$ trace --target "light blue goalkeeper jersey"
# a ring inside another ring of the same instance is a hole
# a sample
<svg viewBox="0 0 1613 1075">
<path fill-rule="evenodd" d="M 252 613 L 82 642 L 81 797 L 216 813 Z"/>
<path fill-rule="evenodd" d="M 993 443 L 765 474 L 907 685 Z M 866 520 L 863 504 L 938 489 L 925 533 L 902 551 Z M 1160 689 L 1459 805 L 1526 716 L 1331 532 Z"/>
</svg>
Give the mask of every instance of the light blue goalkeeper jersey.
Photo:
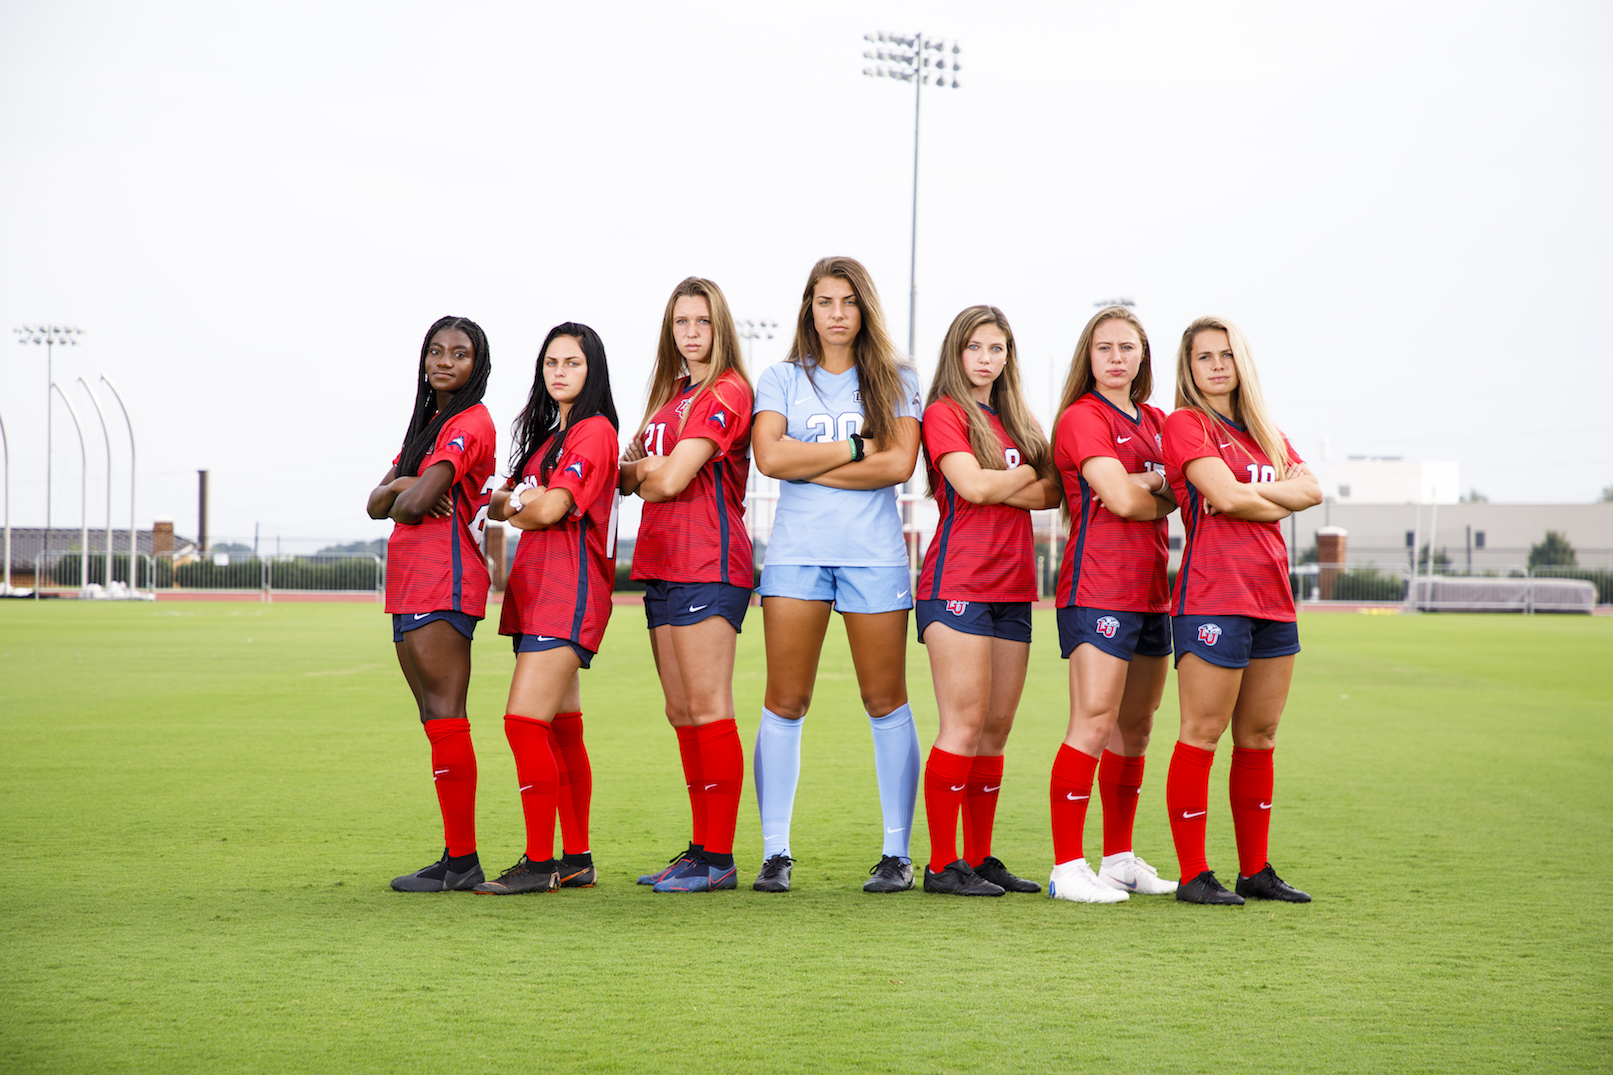
<svg viewBox="0 0 1613 1075">
<path fill-rule="evenodd" d="M 763 565 L 800 565 L 834 567 L 907 565 L 907 558 L 896 500 L 897 486 L 870 490 L 840 490 L 810 482 L 780 482 L 779 502 Z M 781 361 L 764 371 L 757 386 L 755 412 L 773 411 L 786 417 L 788 436 L 804 442 L 847 441 L 851 433 L 862 432 L 864 414 L 856 366 L 837 376 L 817 367 L 810 378 L 800 365 Z M 923 409 L 917 374 L 908 368 L 902 372 L 903 391 L 895 406 L 895 416 L 919 418 Z"/>
</svg>

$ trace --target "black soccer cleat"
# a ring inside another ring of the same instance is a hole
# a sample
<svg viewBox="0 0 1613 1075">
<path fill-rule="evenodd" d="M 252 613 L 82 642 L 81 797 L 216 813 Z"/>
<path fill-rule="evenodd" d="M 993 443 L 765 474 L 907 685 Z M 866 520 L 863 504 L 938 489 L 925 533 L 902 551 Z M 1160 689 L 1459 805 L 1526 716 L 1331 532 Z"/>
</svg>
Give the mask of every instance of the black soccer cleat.
<svg viewBox="0 0 1613 1075">
<path fill-rule="evenodd" d="M 981 878 L 1009 892 L 1028 893 L 1038 893 L 1042 890 L 1040 884 L 1013 875 L 999 859 L 989 856 L 973 871 Z"/>
<path fill-rule="evenodd" d="M 1175 893 L 1177 901 L 1206 905 L 1241 905 L 1245 902 L 1243 897 L 1226 890 L 1215 877 L 1213 871 L 1205 870 L 1186 883 L 1179 885 Z"/>
<path fill-rule="evenodd" d="M 791 885 L 791 868 L 795 860 L 785 853 L 780 853 L 772 856 L 765 861 L 752 887 L 756 892 L 789 892 Z"/>
<path fill-rule="evenodd" d="M 595 887 L 597 880 L 597 870 L 593 864 L 583 865 L 577 865 L 566 862 L 560 859 L 559 888 L 582 888 Z"/>
<path fill-rule="evenodd" d="M 886 855 L 869 871 L 872 876 L 863 886 L 863 891 L 871 893 L 892 893 L 910 890 L 914 887 L 914 874 L 911 865 L 894 856 Z"/>
<path fill-rule="evenodd" d="M 533 862 L 524 853 L 520 860 L 494 881 L 484 881 L 473 889 L 475 893 L 502 895 L 551 892 L 558 890 L 562 867 L 558 860 L 552 859 L 545 862 Z"/>
<path fill-rule="evenodd" d="M 472 859 L 468 869 L 456 872 L 449 868 L 450 859 L 446 847 L 443 856 L 439 861 L 412 873 L 395 878 L 391 882 L 391 886 L 395 891 L 417 893 L 456 891 L 468 891 L 484 881 L 485 876 L 474 853 L 466 857 Z"/>
<path fill-rule="evenodd" d="M 938 874 L 926 866 L 923 881 L 923 890 L 928 893 L 968 896 L 986 896 L 999 897 L 1005 894 L 1005 888 L 983 878 L 961 858 L 945 866 Z"/>
<path fill-rule="evenodd" d="M 1312 899 L 1310 895 L 1289 885 L 1277 876 L 1272 865 L 1268 861 L 1261 870 L 1254 875 L 1246 877 L 1240 874 L 1235 883 L 1235 889 L 1238 895 L 1251 899 L 1273 900 L 1297 903 L 1309 903 Z"/>
</svg>

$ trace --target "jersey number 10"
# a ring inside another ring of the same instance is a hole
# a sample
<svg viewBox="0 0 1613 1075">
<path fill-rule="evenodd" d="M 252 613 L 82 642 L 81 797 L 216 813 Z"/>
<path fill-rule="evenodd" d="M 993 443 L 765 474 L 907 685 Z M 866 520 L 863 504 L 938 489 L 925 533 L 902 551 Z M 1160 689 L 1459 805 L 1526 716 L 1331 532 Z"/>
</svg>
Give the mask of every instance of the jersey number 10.
<svg viewBox="0 0 1613 1075">
<path fill-rule="evenodd" d="M 1246 469 L 1249 475 L 1249 483 L 1272 482 L 1276 480 L 1274 467 L 1270 465 L 1259 465 L 1251 463 L 1246 465 Z"/>
</svg>

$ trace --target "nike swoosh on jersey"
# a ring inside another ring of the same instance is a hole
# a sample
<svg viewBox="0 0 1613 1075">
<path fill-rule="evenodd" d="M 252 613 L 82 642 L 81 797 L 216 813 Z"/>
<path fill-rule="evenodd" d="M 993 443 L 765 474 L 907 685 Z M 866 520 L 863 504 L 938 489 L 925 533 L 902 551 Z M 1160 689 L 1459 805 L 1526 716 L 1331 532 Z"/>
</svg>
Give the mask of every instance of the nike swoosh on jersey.
<svg viewBox="0 0 1613 1075">
<path fill-rule="evenodd" d="M 695 613 L 702 610 L 707 607 L 709 607 L 709 603 L 698 606 L 690 606 L 689 611 L 691 613 Z"/>
<path fill-rule="evenodd" d="M 808 401 L 811 397 L 804 397 L 796 400 L 793 402 L 797 405 Z"/>
<path fill-rule="evenodd" d="M 427 617 L 431 614 L 427 613 L 425 614 L 413 614 L 413 618 L 418 621 Z"/>
<path fill-rule="evenodd" d="M 1231 442 L 1224 443 L 1218 444 L 1218 447 L 1222 448 L 1231 447 Z"/>
<path fill-rule="evenodd" d="M 534 636 L 535 641 L 547 641 L 554 640 L 554 636 Z"/>
<path fill-rule="evenodd" d="M 1125 437 L 1117 437 L 1117 444 L 1122 444 L 1127 442 L 1132 438 L 1129 436 Z"/>
</svg>

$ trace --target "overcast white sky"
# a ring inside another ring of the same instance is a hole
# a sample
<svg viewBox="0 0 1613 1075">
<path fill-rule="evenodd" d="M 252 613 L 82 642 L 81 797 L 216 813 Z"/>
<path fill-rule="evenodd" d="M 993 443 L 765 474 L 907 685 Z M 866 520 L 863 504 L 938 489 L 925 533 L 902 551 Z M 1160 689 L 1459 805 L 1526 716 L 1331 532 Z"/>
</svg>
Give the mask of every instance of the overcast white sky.
<svg viewBox="0 0 1613 1075">
<path fill-rule="evenodd" d="M 57 353 L 56 380 L 110 376 L 130 404 L 139 444 L 139 525 L 162 513 L 195 534 L 195 469 L 212 470 L 214 540 L 283 537 L 288 548 L 385 535 L 362 505 L 402 440 L 422 331 L 442 313 L 469 315 L 489 332 L 495 371 L 486 401 L 503 436 L 529 388 L 535 350 L 551 324 L 581 319 L 602 332 L 625 425 L 636 424 L 665 294 L 689 273 L 716 278 L 739 316 L 791 322 L 810 263 L 826 253 L 852 254 L 871 267 L 897 339 L 906 339 L 912 96 L 907 86 L 861 77 L 865 30 L 922 30 L 962 41 L 963 89 L 926 95 L 920 200 L 918 358 L 928 371 L 950 316 L 975 301 L 1001 305 L 1013 321 L 1038 414 L 1096 300 L 1131 295 L 1155 345 L 1156 403 L 1170 407 L 1174 343 L 1192 316 L 1217 312 L 1245 326 L 1278 419 L 1303 455 L 1388 454 L 1459 461 L 1463 485 L 1507 502 L 1589 501 L 1613 481 L 1608 317 L 1613 267 L 1613 7 L 1604 3 L 1118 4 L 867 3 L 658 5 L 20 2 L 0 1 L 0 310 L 4 327 L 54 321 L 86 329 L 83 346 Z M 10 437 L 12 523 L 41 525 L 44 512 L 44 354 L 0 339 L 0 413 Z M 56 405 L 54 521 L 79 522 L 77 439 Z M 90 448 L 90 524 L 104 521 L 105 447 L 77 388 Z M 113 520 L 128 525 L 128 453 L 114 418 Z M 783 356 L 784 336 L 757 344 L 753 372 Z"/>
</svg>

